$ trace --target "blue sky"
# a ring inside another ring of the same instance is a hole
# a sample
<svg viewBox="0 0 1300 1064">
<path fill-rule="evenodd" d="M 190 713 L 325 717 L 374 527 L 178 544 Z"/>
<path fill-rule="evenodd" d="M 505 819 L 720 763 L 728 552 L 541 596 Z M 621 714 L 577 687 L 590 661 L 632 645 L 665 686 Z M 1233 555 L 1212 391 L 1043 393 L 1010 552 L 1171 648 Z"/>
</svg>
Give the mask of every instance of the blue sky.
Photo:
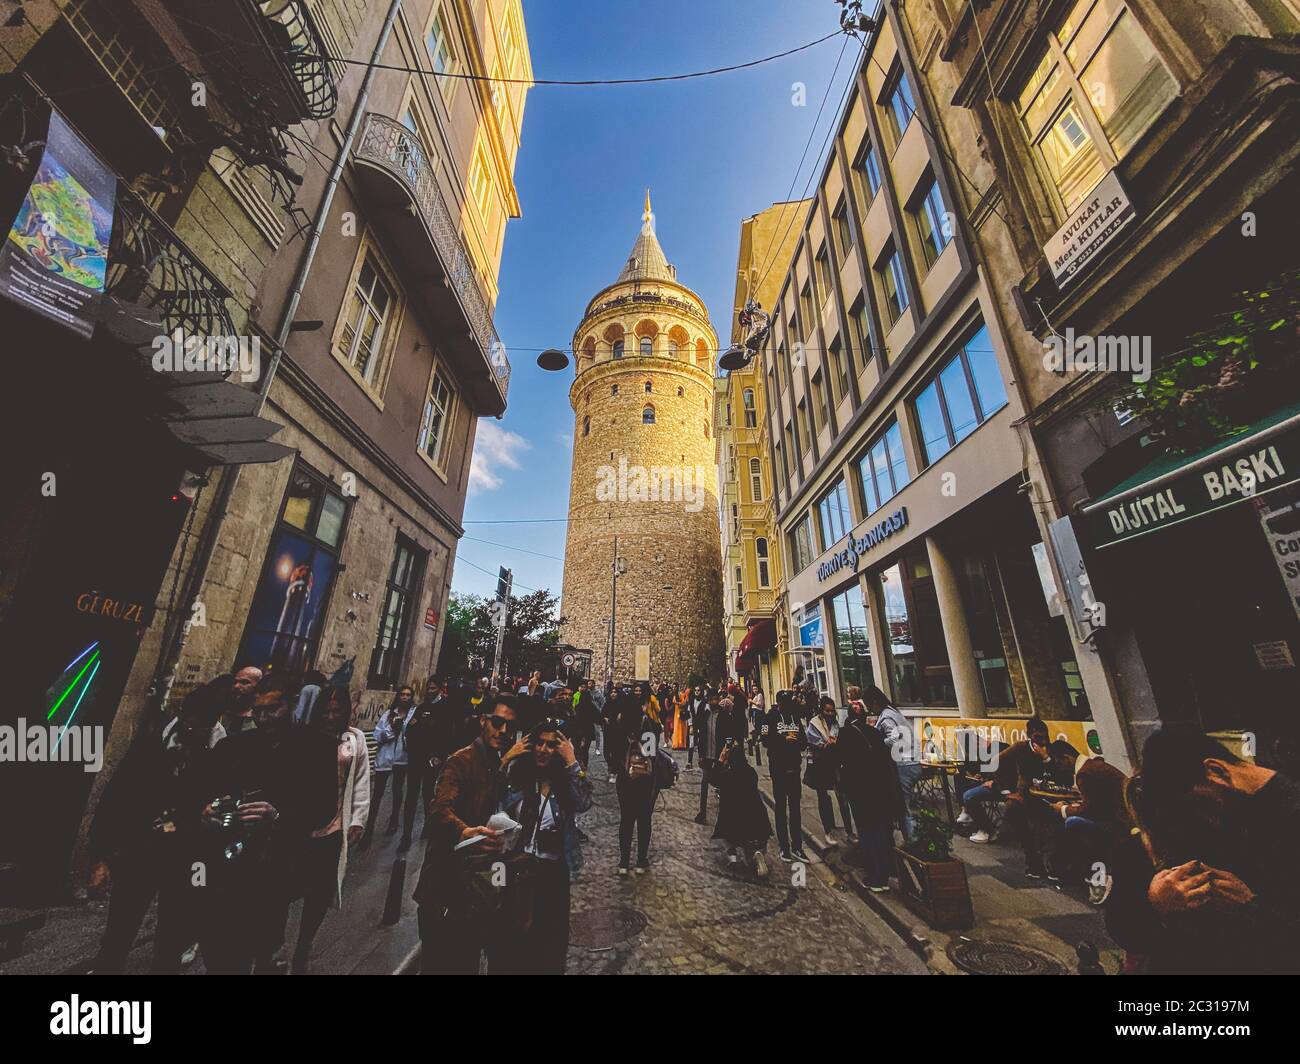
<svg viewBox="0 0 1300 1064">
<path fill-rule="evenodd" d="M 561 589 L 566 524 L 559 521 L 523 524 L 485 523 L 566 516 L 574 420 L 567 397 L 574 370 L 548 374 L 536 367 L 537 352 L 546 347 L 567 348 L 589 298 L 615 279 L 638 233 L 645 188 L 651 189 L 658 236 L 681 281 L 702 295 L 724 344 L 729 332 L 741 220 L 779 201 L 802 196 L 809 171 L 820 168 L 819 150 L 858 47 L 851 40 L 793 194 L 788 192 L 844 39 L 836 37 L 814 48 L 753 69 L 683 82 L 611 87 L 533 87 L 528 96 L 516 175 L 523 216 L 508 223 L 495 324 L 509 352 L 513 374 L 505 417 L 480 421 L 470 493 L 453 582 L 454 591 L 493 595 L 498 565 L 514 569 L 516 594 L 527 588 Z M 706 69 L 761 58 L 814 40 L 837 28 L 839 9 L 831 0 L 668 0 L 639 4 L 615 0 L 522 0 L 536 79 L 641 77 Z M 806 106 L 793 103 L 795 82 L 806 85 Z"/>
</svg>

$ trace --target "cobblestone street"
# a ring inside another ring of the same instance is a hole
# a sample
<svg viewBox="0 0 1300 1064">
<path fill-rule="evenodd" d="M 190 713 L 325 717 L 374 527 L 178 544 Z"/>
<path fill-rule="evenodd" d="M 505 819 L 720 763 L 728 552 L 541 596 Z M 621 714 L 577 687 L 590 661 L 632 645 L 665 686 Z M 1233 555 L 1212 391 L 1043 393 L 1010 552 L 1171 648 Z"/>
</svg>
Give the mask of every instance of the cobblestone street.
<svg viewBox="0 0 1300 1064">
<path fill-rule="evenodd" d="M 659 795 L 654 816 L 649 874 L 616 878 L 618 805 L 613 786 L 605 782 L 604 761 L 593 752 L 591 766 L 595 782 L 595 805 L 579 821 L 588 838 L 584 845 L 585 866 L 573 890 L 573 917 L 568 969 L 570 974 L 926 974 L 925 965 L 850 891 L 842 889 L 829 869 L 814 856 L 801 885 L 794 884 L 799 866 L 783 865 L 778 858 L 774 839 L 768 844 L 769 879 L 759 883 L 748 869 L 728 869 L 723 844 L 710 839 L 717 810 L 717 792 L 710 792 L 708 827 L 693 823 L 698 808 L 699 770 L 685 771 L 685 752 L 674 754 L 683 771 L 676 787 Z"/>
</svg>

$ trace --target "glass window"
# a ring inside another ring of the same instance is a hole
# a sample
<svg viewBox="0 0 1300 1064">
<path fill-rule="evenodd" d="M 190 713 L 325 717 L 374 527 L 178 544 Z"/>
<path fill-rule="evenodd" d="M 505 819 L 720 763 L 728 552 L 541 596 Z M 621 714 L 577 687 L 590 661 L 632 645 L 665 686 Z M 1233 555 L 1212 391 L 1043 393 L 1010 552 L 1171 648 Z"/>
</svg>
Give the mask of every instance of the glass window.
<svg viewBox="0 0 1300 1064">
<path fill-rule="evenodd" d="M 884 262 L 878 269 L 884 293 L 886 307 L 891 324 L 899 318 L 909 303 L 900 257 L 896 249 L 890 249 Z"/>
<path fill-rule="evenodd" d="M 852 524 L 845 481 L 841 478 L 831 490 L 817 504 L 821 523 L 823 551 L 829 549 L 847 534 Z"/>
<path fill-rule="evenodd" d="M 874 149 L 869 147 L 863 154 L 859 165 L 859 169 L 863 176 L 863 183 L 866 193 L 865 200 L 868 205 L 873 201 L 881 186 L 881 178 L 878 161 L 875 156 Z"/>
<path fill-rule="evenodd" d="M 795 573 L 801 571 L 812 562 L 814 555 L 811 530 L 811 514 L 806 513 L 793 530 L 791 534 L 791 552 Z"/>
<path fill-rule="evenodd" d="M 863 487 L 865 511 L 868 515 L 875 511 L 909 482 L 906 460 L 902 447 L 901 433 L 896 420 L 881 434 L 859 461 L 859 470 Z"/>
<path fill-rule="evenodd" d="M 901 705 L 955 705 L 956 701 L 933 581 L 925 550 L 911 552 L 880 576 L 886 628 L 889 634 L 889 673 L 894 686 L 894 700 Z"/>
<path fill-rule="evenodd" d="M 322 476 L 299 464 L 292 472 L 282 515 L 266 555 L 236 659 L 263 668 L 273 667 L 299 672 L 312 666 L 321 624 L 337 569 L 338 550 L 344 537 L 348 507 L 346 500 L 332 489 Z"/>
<path fill-rule="evenodd" d="M 403 536 L 399 535 L 381 610 L 378 637 L 372 656 L 367 685 L 371 690 L 392 690 L 399 685 L 402 660 L 406 649 L 414 603 L 423 571 L 423 552 Z"/>
<path fill-rule="evenodd" d="M 486 159 L 481 149 L 475 156 L 470 175 L 469 187 L 480 213 L 480 217 L 486 222 L 489 218 L 489 211 L 491 204 L 491 178 Z"/>
<path fill-rule="evenodd" d="M 835 652 L 841 692 L 854 685 L 864 688 L 875 683 L 871 660 L 870 638 L 867 620 L 867 608 L 863 598 L 860 583 L 856 582 L 831 600 L 834 629 Z"/>
<path fill-rule="evenodd" d="M 847 261 L 854 245 L 852 231 L 847 214 L 847 204 L 841 199 L 833 217 L 836 232 L 838 239 L 842 261 Z"/>
<path fill-rule="evenodd" d="M 770 588 L 770 570 L 768 540 L 759 536 L 755 542 L 759 588 Z"/>
<path fill-rule="evenodd" d="M 923 253 L 927 266 L 932 266 L 951 239 L 951 231 L 946 219 L 946 210 L 936 181 L 931 177 L 925 192 L 919 202 L 915 213 L 915 217 Z"/>
<path fill-rule="evenodd" d="M 639 342 L 639 353 L 643 356 L 649 356 L 653 354 L 653 339 L 647 336 L 642 336 Z"/>
<path fill-rule="evenodd" d="M 614 341 L 612 345 L 612 357 L 616 359 L 622 358 L 624 353 L 624 340 L 620 338 Z"/>
<path fill-rule="evenodd" d="M 757 420 L 755 404 L 755 394 L 753 389 L 745 388 L 742 393 L 744 413 L 744 426 L 747 428 L 757 428 Z"/>
<path fill-rule="evenodd" d="M 832 341 L 829 350 L 831 363 L 835 378 L 835 383 L 838 394 L 837 401 L 841 401 L 850 394 L 850 382 L 849 373 L 842 345 L 838 337 Z"/>
<path fill-rule="evenodd" d="M 900 68 L 895 82 L 886 99 L 886 111 L 897 142 L 902 136 L 915 113 L 915 105 L 909 81 L 905 73 Z"/>
<path fill-rule="evenodd" d="M 851 316 L 853 323 L 857 348 L 861 356 L 863 366 L 865 367 L 873 355 L 867 308 L 865 298 L 860 297 L 851 311 Z"/>
<path fill-rule="evenodd" d="M 450 427 L 453 395 L 441 368 L 436 368 L 433 375 L 423 411 L 417 444 L 420 450 L 439 468 L 445 468 L 445 459 Z"/>
<path fill-rule="evenodd" d="M 759 458 L 751 458 L 749 462 L 749 466 L 751 493 L 752 500 L 755 502 L 762 502 L 762 493 L 761 464 Z"/>
<path fill-rule="evenodd" d="M 1007 708 L 1016 706 L 1002 635 L 1002 626 L 994 598 L 999 588 L 995 561 L 990 557 L 987 561 L 976 553 L 963 558 L 960 576 L 963 603 L 974 656 L 980 675 L 986 703 L 991 708 Z"/>
<path fill-rule="evenodd" d="M 345 358 L 367 384 L 375 385 L 378 379 L 386 332 L 395 302 L 393 292 L 381 274 L 378 264 L 372 255 L 367 254 L 356 279 L 350 301 L 346 310 L 339 341 Z"/>
<path fill-rule="evenodd" d="M 961 350 L 942 366 L 935 378 L 916 398 L 914 405 L 921 432 L 925 463 L 930 465 L 972 432 L 1006 403 L 1006 393 L 986 329 L 983 325 L 967 342 Z"/>
<path fill-rule="evenodd" d="M 432 68 L 436 73 L 445 74 L 454 70 L 454 54 L 443 12 L 439 10 L 430 27 L 426 43 L 432 62 Z"/>
<path fill-rule="evenodd" d="M 830 296 L 832 290 L 833 278 L 828 251 L 824 243 L 816 256 L 815 264 L 819 290 L 819 302 L 824 303 Z"/>
<path fill-rule="evenodd" d="M 1042 170 L 1057 192 L 1067 215 L 1086 197 L 1107 169 L 1124 157 L 1177 93 L 1178 86 L 1148 38 L 1121 0 L 1080 0 L 1066 12 L 1057 31 L 1048 38 L 1044 56 L 1023 87 L 1017 100 L 1024 134 Z"/>
</svg>

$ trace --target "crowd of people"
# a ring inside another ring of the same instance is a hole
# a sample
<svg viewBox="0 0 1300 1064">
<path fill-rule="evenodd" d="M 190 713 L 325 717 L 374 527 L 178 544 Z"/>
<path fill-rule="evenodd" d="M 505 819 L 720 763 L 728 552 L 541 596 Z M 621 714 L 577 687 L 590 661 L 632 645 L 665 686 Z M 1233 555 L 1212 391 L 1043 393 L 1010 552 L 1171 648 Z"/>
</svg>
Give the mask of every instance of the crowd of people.
<svg viewBox="0 0 1300 1064">
<path fill-rule="evenodd" d="M 355 726 L 358 696 L 315 672 L 297 677 L 243 668 L 190 691 L 173 719 L 138 736 L 101 798 L 91 834 L 92 886 L 111 890 L 107 925 L 93 971 L 122 972 L 147 910 L 158 899 L 152 970 L 176 973 L 199 952 L 209 974 L 308 972 L 315 938 L 331 906 L 340 906 L 349 857 L 370 847 L 390 795 L 385 832 L 407 853 L 422 808 L 424 854 L 415 894 L 425 973 L 563 973 L 568 952 L 571 885 L 585 864 L 580 816 L 593 804 L 592 753 L 598 751 L 619 808 L 615 876 L 649 873 L 657 798 L 684 770 L 670 751 L 685 751 L 685 773 L 699 773 L 697 824 L 710 824 L 709 791 L 718 797 L 712 837 L 724 845 L 726 862 L 764 879 L 772 835 L 781 862 L 806 862 L 805 837 L 821 848 L 855 847 L 865 890 L 889 891 L 894 847 L 916 838 L 917 787 L 926 770 L 912 723 L 878 687 L 848 688 L 843 706 L 805 686 L 765 697 L 733 683 L 710 685 L 527 678 L 401 686 L 367 735 Z M 1293 971 L 1299 938 L 1294 848 L 1279 844 L 1300 811 L 1296 741 L 1279 738 L 1256 760 L 1237 757 L 1217 741 L 1173 727 L 1150 737 L 1134 778 L 1050 735 L 1048 724 L 1034 716 L 1022 741 L 995 748 L 989 764 L 967 766 L 958 825 L 977 844 L 1009 831 L 1023 849 L 1027 877 L 1084 885 L 1136 971 Z M 822 833 L 804 832 L 804 787 L 814 791 Z M 291 906 L 302 899 L 294 946 L 285 943 Z M 759 785 L 766 754 L 772 817 Z"/>
</svg>

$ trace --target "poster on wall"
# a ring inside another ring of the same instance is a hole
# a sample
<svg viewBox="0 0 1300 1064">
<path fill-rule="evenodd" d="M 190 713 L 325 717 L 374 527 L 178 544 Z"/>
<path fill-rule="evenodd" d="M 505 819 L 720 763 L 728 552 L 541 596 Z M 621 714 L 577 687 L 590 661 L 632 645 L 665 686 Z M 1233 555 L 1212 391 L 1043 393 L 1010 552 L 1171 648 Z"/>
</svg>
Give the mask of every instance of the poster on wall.
<svg viewBox="0 0 1300 1064">
<path fill-rule="evenodd" d="M 1300 619 L 1300 485 L 1293 485 L 1268 495 L 1256 497 L 1254 502 L 1272 556 L 1276 564 L 1288 598 Z"/>
<path fill-rule="evenodd" d="M 0 294 L 86 337 L 92 336 L 104 292 L 116 194 L 116 177 L 55 111 L 51 110 L 46 145 L 26 196 L 0 250 Z"/>
<path fill-rule="evenodd" d="M 300 671 L 309 666 L 311 652 L 336 569 L 335 557 L 296 532 L 282 529 L 272 541 L 262 576 L 254 596 L 239 661 L 259 667 Z"/>
</svg>

